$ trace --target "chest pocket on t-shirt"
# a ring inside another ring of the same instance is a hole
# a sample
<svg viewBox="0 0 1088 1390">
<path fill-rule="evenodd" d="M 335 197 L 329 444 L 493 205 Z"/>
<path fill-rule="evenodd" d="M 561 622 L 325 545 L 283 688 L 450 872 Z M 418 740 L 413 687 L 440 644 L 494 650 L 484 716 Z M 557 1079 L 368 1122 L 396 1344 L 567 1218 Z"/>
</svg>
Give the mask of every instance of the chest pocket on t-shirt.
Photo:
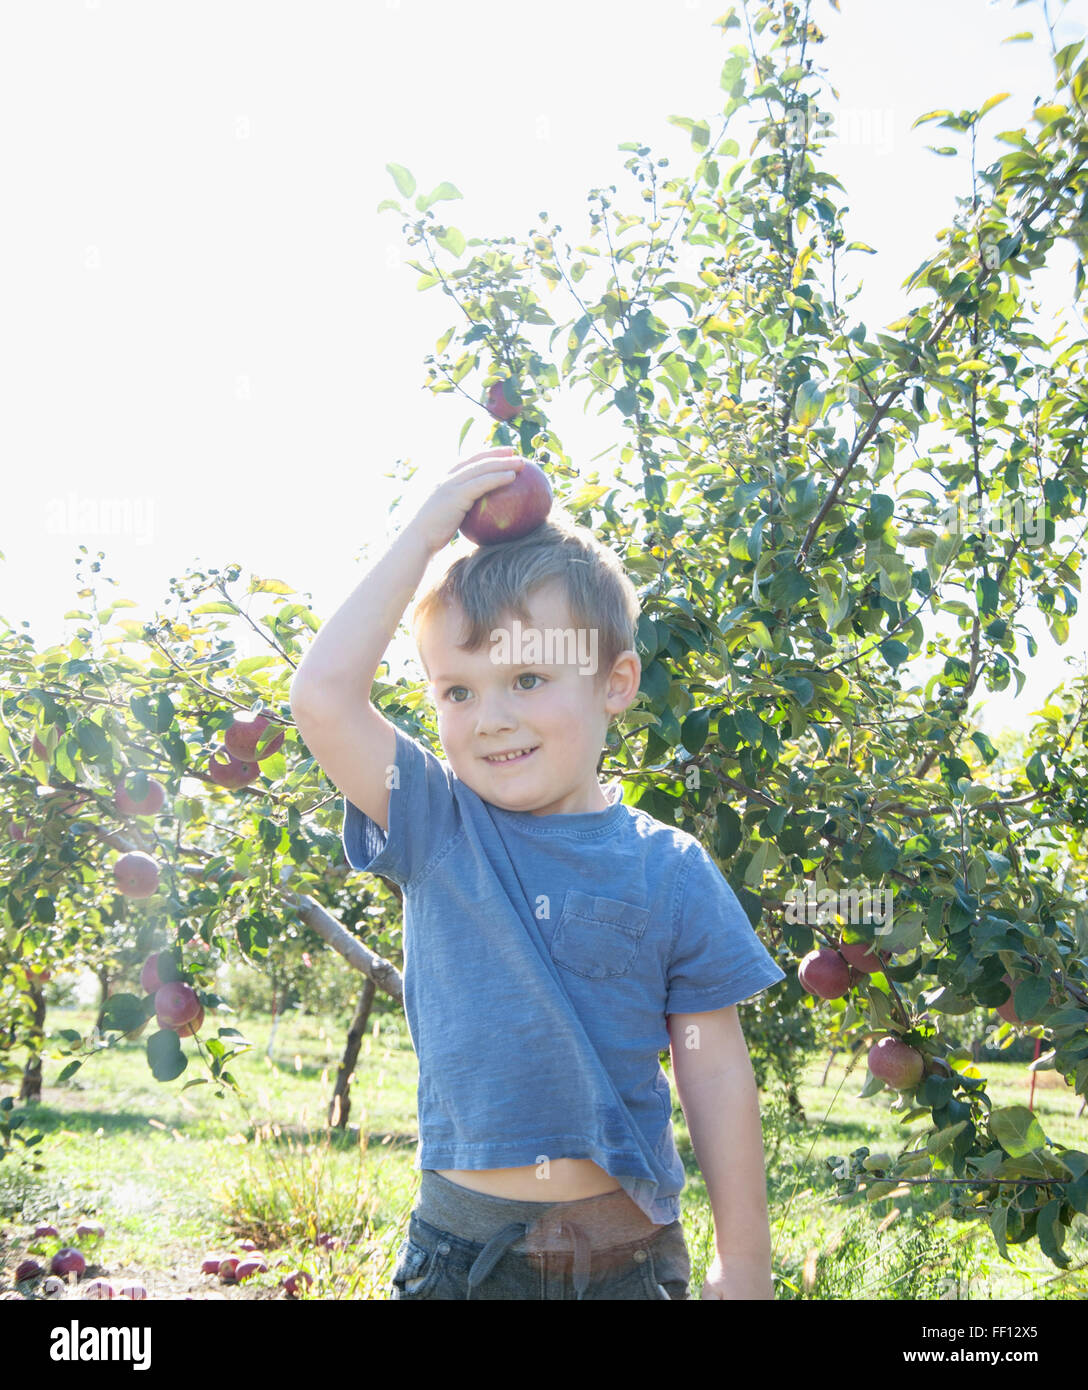
<svg viewBox="0 0 1088 1390">
<path fill-rule="evenodd" d="M 598 980 L 622 976 L 634 965 L 649 916 L 648 909 L 623 901 L 570 889 L 566 893 L 561 914 L 551 941 L 551 956 L 557 964 L 584 978 Z"/>
</svg>

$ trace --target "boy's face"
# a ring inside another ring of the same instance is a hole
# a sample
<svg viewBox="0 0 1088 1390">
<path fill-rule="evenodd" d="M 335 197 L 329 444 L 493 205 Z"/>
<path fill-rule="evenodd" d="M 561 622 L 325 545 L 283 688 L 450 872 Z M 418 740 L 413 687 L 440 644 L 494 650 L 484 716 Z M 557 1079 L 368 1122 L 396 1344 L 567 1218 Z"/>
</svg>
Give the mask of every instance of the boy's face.
<svg viewBox="0 0 1088 1390">
<path fill-rule="evenodd" d="M 550 584 L 537 590 L 528 601 L 531 622 L 505 621 L 475 653 L 462 651 L 455 644 L 466 636 L 461 610 L 437 610 L 420 635 L 420 648 L 436 709 L 441 743 L 454 774 L 484 800 L 505 809 L 547 815 L 603 810 L 608 805 L 595 773 L 611 716 L 622 712 L 637 697 L 642 669 L 636 652 L 622 652 L 607 675 L 596 669 L 597 634 L 573 626 L 562 589 Z M 508 763 L 488 761 L 487 755 L 533 747 L 531 755 Z"/>
</svg>

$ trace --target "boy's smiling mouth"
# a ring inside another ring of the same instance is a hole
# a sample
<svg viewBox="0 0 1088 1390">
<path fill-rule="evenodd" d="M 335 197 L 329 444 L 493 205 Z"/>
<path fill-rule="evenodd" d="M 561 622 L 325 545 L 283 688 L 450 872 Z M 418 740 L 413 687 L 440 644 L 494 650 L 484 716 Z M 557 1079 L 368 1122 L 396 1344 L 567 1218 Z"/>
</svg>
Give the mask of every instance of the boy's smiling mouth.
<svg viewBox="0 0 1088 1390">
<path fill-rule="evenodd" d="M 503 755 L 484 755 L 484 760 L 494 766 L 502 766 L 508 763 L 519 763 L 525 761 L 539 745 L 532 745 L 520 750 L 510 750 L 517 756 Z"/>
</svg>

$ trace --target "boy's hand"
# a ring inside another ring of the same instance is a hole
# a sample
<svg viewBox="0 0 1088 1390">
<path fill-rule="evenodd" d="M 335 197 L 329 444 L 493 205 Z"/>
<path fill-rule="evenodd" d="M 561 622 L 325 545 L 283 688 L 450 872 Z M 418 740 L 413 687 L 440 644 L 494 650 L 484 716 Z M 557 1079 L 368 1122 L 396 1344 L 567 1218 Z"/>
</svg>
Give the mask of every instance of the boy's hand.
<svg viewBox="0 0 1088 1390">
<path fill-rule="evenodd" d="M 511 482 L 526 461 L 511 448 L 505 447 L 482 452 L 452 465 L 449 477 L 437 487 L 406 527 L 419 537 L 431 556 L 443 548 L 455 535 L 466 515 L 477 499 L 496 488 Z"/>
</svg>

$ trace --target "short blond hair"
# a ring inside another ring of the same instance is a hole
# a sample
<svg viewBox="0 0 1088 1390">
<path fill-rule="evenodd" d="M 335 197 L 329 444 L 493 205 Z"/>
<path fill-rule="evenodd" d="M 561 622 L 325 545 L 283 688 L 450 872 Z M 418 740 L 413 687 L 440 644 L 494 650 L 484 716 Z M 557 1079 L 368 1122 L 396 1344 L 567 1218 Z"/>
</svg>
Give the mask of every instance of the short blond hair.
<svg viewBox="0 0 1088 1390">
<path fill-rule="evenodd" d="M 637 592 L 618 557 L 587 528 L 576 522 L 562 507 L 554 505 L 545 521 L 519 539 L 481 546 L 455 560 L 416 600 L 409 624 L 422 660 L 420 632 L 438 608 L 456 606 L 464 613 L 469 633 L 460 648 L 474 653 L 509 614 L 527 623 L 532 620 L 525 600 L 538 589 L 556 581 L 564 592 L 573 626 L 597 630 L 598 666 L 593 678 L 596 685 L 602 685 L 621 652 L 635 649 L 640 606 Z"/>
</svg>

